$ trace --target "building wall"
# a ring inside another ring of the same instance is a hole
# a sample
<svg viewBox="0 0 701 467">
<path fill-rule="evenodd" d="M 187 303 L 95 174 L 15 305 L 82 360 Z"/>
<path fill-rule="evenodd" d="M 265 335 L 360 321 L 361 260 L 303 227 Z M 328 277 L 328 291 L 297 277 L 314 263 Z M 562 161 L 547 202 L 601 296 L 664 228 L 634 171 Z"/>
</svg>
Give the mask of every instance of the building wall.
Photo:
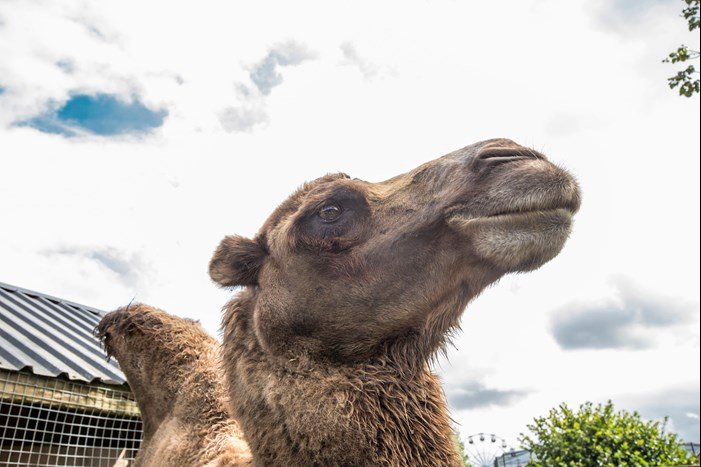
<svg viewBox="0 0 701 467">
<path fill-rule="evenodd" d="M 112 467 L 121 455 L 123 459 L 132 460 L 138 451 L 142 434 L 142 424 L 134 397 L 126 385 L 112 386 L 97 383 L 89 384 L 63 379 L 37 376 L 27 371 L 16 372 L 0 369 L 0 466 L 52 466 L 59 465 Z"/>
</svg>

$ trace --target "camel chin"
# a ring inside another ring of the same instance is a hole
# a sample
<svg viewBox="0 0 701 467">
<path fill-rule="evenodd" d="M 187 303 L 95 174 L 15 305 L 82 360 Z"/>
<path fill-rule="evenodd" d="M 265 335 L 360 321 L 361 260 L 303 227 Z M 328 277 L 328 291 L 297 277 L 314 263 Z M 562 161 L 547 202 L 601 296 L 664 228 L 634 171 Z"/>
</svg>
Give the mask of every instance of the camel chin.
<svg viewBox="0 0 701 467">
<path fill-rule="evenodd" d="M 572 222 L 574 213 L 566 207 L 546 210 L 517 213 L 501 214 L 493 216 L 473 218 L 457 214 L 450 217 L 447 222 L 450 227 L 467 238 L 475 254 L 482 259 L 491 263 L 496 267 L 506 272 L 524 272 L 536 269 L 557 256 L 564 246 L 571 232 Z"/>
</svg>

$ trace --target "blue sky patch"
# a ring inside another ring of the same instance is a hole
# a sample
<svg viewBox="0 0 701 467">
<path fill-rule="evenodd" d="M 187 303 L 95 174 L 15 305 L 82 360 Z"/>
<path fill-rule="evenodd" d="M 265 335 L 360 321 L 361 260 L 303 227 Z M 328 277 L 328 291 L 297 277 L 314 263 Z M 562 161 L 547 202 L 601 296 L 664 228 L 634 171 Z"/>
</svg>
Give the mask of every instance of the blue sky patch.
<svg viewBox="0 0 701 467">
<path fill-rule="evenodd" d="M 71 136 L 75 136 L 83 131 L 102 136 L 110 136 L 126 134 L 145 133 L 162 125 L 167 114 L 166 110 L 151 110 L 135 98 L 129 103 L 119 100 L 116 96 L 105 94 L 92 95 L 76 95 L 72 97 L 58 110 L 48 112 L 20 124 L 24 126 L 29 126 L 43 132 Z"/>
</svg>

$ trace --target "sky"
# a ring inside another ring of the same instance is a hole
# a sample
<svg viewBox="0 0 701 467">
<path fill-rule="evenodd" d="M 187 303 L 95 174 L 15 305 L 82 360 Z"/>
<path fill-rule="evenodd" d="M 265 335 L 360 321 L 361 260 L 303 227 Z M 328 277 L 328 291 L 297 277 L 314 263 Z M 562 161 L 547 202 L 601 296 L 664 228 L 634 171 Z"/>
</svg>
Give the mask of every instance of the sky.
<svg viewBox="0 0 701 467">
<path fill-rule="evenodd" d="M 507 0 L 500 2 L 417 1 L 358 2 L 178 2 L 125 0 L 118 2 L 0 0 L 0 281 L 108 311 L 136 300 L 200 321 L 211 334 L 218 335 L 220 310 L 233 292 L 217 288 L 208 277 L 207 266 L 213 250 L 226 234 L 253 236 L 271 211 L 303 182 L 337 170 L 376 183 L 466 145 L 500 136 L 537 149 L 576 175 L 584 194 L 570 240 L 558 257 L 533 273 L 506 276 L 469 304 L 446 356 L 436 363 L 456 425 L 463 438 L 482 432 L 496 434 L 514 448 L 530 422 L 563 402 L 574 408 L 585 401 L 606 402 L 654 421 L 670 416 L 667 428 L 688 441 L 699 442 L 699 97 L 682 98 L 666 84 L 678 67 L 661 61 L 682 43 L 699 50 L 699 33 L 690 33 L 680 13 L 684 2 L 669 0 Z"/>
</svg>

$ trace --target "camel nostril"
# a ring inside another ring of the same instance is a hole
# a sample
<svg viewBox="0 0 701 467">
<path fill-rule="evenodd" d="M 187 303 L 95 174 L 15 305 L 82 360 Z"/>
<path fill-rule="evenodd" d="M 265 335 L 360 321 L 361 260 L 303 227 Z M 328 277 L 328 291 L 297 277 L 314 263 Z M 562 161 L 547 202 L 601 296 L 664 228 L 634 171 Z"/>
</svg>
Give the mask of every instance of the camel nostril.
<svg viewBox="0 0 701 467">
<path fill-rule="evenodd" d="M 532 160 L 545 159 L 545 157 L 536 151 L 521 147 L 485 147 L 477 153 L 476 158 L 481 162 L 490 165 L 495 165 L 524 160 Z"/>
</svg>

